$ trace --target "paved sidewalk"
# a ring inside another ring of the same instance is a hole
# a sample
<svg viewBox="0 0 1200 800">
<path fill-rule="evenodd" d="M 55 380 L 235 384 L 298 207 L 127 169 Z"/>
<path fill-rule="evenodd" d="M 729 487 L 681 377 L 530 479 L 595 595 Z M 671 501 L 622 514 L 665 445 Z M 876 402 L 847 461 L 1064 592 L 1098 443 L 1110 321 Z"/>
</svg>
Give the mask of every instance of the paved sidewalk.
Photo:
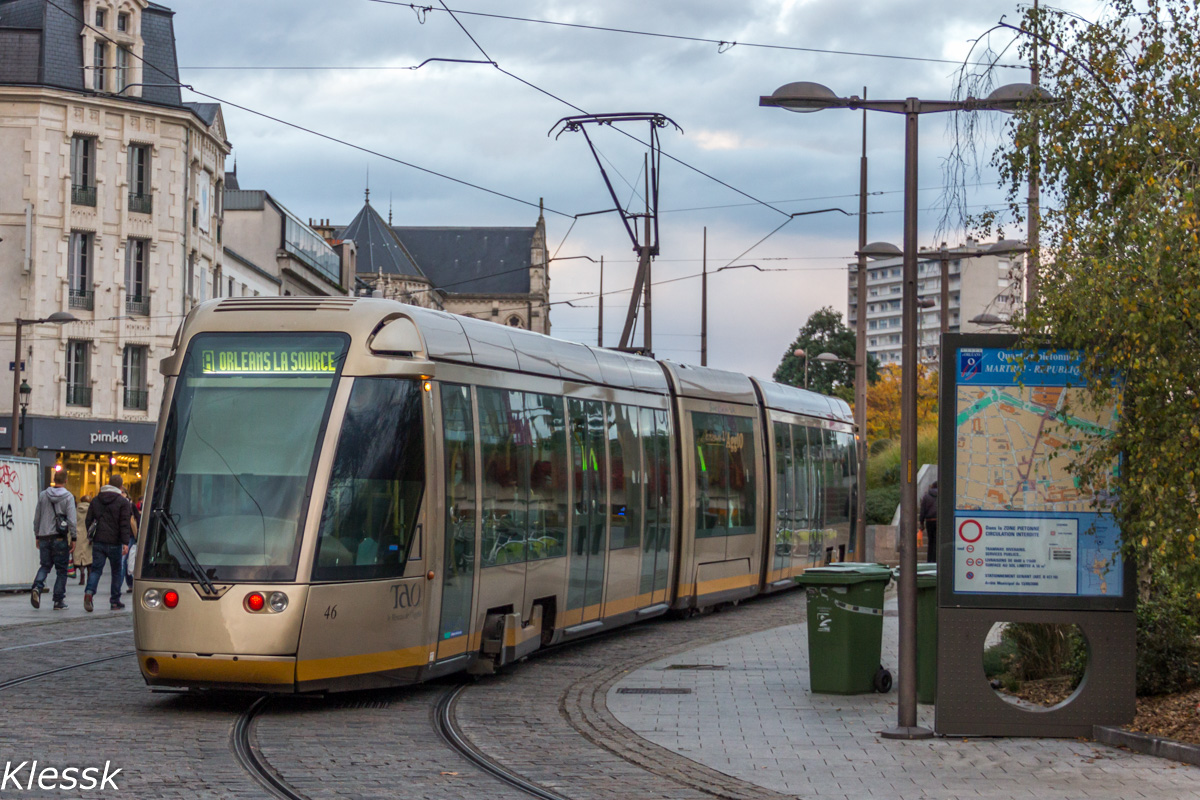
<svg viewBox="0 0 1200 800">
<path fill-rule="evenodd" d="M 52 622 L 60 620 L 70 620 L 86 617 L 91 618 L 107 616 L 130 615 L 133 594 L 124 594 L 122 600 L 126 607 L 125 611 L 111 611 L 109 607 L 109 576 L 103 574 L 98 592 L 94 597 L 94 613 L 85 612 L 83 603 L 84 587 L 78 584 L 78 579 L 68 582 L 65 599 L 68 609 L 54 611 L 52 594 L 53 576 L 52 572 L 48 590 L 40 595 L 41 606 L 38 610 L 31 606 L 29 590 L 0 593 L 0 628 L 10 626 Z M 30 574 L 31 583 L 37 565 Z"/>
<path fill-rule="evenodd" d="M 759 632 L 673 656 L 636 670 L 613 686 L 606 698 L 608 709 L 621 723 L 649 741 L 716 770 L 769 789 L 806 798 L 840 798 L 858 800 L 869 797 L 954 798 L 1076 798 L 1124 800 L 1128 798 L 1200 799 L 1200 769 L 1153 757 L 1133 754 L 1086 741 L 1054 739 L 937 739 L 913 742 L 882 740 L 877 733 L 896 724 L 896 694 L 844 696 L 814 695 L 809 691 L 806 625 L 800 624 Z M 897 618 L 886 617 L 883 663 L 897 672 Z M 621 688 L 687 688 L 692 694 L 650 695 L 618 693 Z M 724 666 L 718 670 L 667 670 L 673 664 Z M 932 728 L 933 706 L 919 706 L 920 723 Z"/>
</svg>

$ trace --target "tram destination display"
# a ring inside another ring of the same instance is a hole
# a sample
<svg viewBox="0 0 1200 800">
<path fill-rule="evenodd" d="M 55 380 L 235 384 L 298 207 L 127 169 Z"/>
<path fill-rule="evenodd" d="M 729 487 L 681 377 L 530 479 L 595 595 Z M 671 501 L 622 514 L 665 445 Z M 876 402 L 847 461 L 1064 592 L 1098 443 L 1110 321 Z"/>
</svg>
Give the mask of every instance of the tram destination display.
<svg viewBox="0 0 1200 800">
<path fill-rule="evenodd" d="M 1036 603 L 1038 598 L 1076 599 L 1082 607 L 1114 606 L 1125 602 L 1126 568 L 1121 556 L 1121 533 L 1112 512 L 1118 464 L 1097 485 L 1084 485 L 1072 469 L 1075 459 L 1098 440 L 1112 435 L 1119 420 L 1116 402 L 1098 404 L 1081 376 L 1079 359 L 1068 351 L 1049 347 L 1026 351 L 1010 337 L 954 337 L 953 370 L 943 390 L 943 407 L 954 411 L 942 421 L 942 434 L 950 448 L 943 447 L 942 463 L 950 467 L 943 482 L 945 532 L 940 554 L 952 575 L 941 591 L 958 606 L 992 605 L 1014 597 Z"/>
</svg>

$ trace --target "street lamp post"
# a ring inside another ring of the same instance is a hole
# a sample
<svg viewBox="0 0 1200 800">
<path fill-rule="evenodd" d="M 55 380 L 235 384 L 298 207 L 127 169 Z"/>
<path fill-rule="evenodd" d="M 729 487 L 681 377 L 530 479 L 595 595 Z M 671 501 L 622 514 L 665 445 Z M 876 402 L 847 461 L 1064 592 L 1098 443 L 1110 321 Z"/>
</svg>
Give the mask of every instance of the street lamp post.
<svg viewBox="0 0 1200 800">
<path fill-rule="evenodd" d="M 804 372 L 804 379 L 803 388 L 807 390 L 808 388 L 808 364 L 809 364 L 807 352 L 803 348 L 798 348 L 794 351 L 793 355 L 798 358 L 804 358 L 804 363 L 805 367 Z"/>
<path fill-rule="evenodd" d="M 13 371 L 14 372 L 13 383 L 11 422 L 10 451 L 13 456 L 18 455 L 18 441 L 17 430 L 20 423 L 19 416 L 21 412 L 21 394 L 20 390 L 22 379 L 21 359 L 22 331 L 23 326 L 45 323 L 63 324 L 76 321 L 76 317 L 69 313 L 60 311 L 52 313 L 49 317 L 29 320 L 19 318 L 15 319 L 15 345 Z"/>
<path fill-rule="evenodd" d="M 20 400 L 20 448 L 23 453 L 26 446 L 26 428 L 27 422 L 26 415 L 32 389 L 26 381 L 22 380 L 19 388 Z"/>
<path fill-rule="evenodd" d="M 968 98 L 960 101 L 926 101 L 911 97 L 901 100 L 867 100 L 857 97 L 841 98 L 827 87 L 813 82 L 793 82 L 780 87 L 770 96 L 760 97 L 760 106 L 777 107 L 799 112 L 812 112 L 830 108 L 861 109 L 903 114 L 905 118 L 904 222 L 901 377 L 901 496 L 899 605 L 899 697 L 896 726 L 881 733 L 886 738 L 911 739 L 931 737 L 933 732 L 917 725 L 916 680 L 916 536 L 917 506 L 915 466 L 917 437 L 916 420 L 917 388 L 917 258 L 918 121 L 921 114 L 953 111 L 994 110 L 1013 110 L 1041 95 L 1037 88 L 1027 84 L 1011 84 L 998 88 L 985 99 Z"/>
</svg>

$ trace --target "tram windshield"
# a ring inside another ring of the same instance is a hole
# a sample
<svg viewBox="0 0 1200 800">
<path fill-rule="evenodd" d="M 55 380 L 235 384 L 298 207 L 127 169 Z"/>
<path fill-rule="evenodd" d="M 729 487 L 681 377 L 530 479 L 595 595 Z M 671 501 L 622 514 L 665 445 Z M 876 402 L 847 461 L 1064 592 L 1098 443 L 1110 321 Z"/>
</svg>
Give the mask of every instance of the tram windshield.
<svg viewBox="0 0 1200 800">
<path fill-rule="evenodd" d="M 213 581 L 248 580 L 282 581 L 295 579 L 307 489 L 348 341 L 344 334 L 203 334 L 194 338 L 185 357 L 168 414 L 150 508 L 143 576 L 165 578 L 195 578 L 196 566 Z"/>
</svg>

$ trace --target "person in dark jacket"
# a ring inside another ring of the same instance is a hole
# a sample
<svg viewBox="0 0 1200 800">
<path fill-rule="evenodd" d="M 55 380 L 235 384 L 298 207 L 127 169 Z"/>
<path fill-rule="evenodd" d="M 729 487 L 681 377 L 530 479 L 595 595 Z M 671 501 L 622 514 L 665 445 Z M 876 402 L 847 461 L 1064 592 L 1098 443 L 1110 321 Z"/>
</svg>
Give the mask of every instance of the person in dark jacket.
<svg viewBox="0 0 1200 800">
<path fill-rule="evenodd" d="M 121 610 L 126 607 L 121 601 L 121 591 L 124 579 L 121 568 L 122 556 L 128 552 L 131 535 L 132 504 L 123 494 L 123 476 L 114 473 L 91 502 L 86 519 L 88 530 L 95 524 L 93 543 L 93 562 L 84 597 L 84 609 L 90 613 L 93 609 L 93 596 L 97 589 L 106 561 L 111 572 L 110 609 Z"/>
<path fill-rule="evenodd" d="M 54 473 L 53 485 L 42 492 L 38 499 L 34 516 L 34 531 L 40 557 L 40 567 L 33 582 L 30 598 L 33 608 L 40 608 L 40 594 L 51 569 L 55 569 L 56 577 L 53 590 L 54 609 L 63 611 L 67 608 L 65 598 L 69 558 L 75 547 L 76 533 L 76 514 L 74 496 L 65 488 L 66 478 L 65 470 Z M 65 532 L 59 527 L 67 527 Z"/>
<path fill-rule="evenodd" d="M 920 501 L 919 516 L 919 524 L 926 533 L 927 545 L 927 562 L 936 563 L 937 551 L 936 547 L 938 500 L 938 482 L 934 480 Z"/>
</svg>

